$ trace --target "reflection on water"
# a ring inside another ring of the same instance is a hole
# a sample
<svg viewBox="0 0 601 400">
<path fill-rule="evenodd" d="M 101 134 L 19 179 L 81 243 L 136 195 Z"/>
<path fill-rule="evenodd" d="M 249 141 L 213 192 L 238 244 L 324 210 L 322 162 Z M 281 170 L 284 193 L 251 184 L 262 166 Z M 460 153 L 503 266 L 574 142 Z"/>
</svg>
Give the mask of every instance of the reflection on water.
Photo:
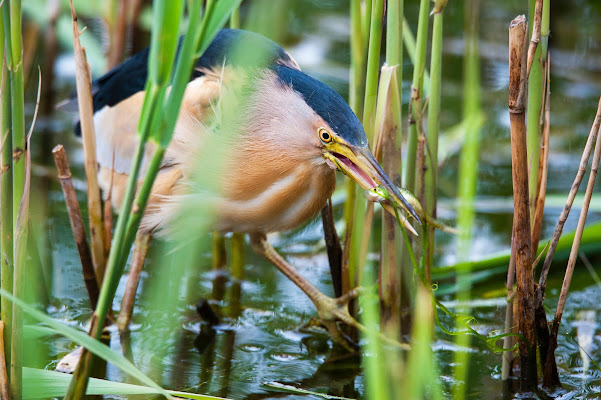
<svg viewBox="0 0 601 400">
<path fill-rule="evenodd" d="M 136 309 L 132 334 L 120 337 L 113 331 L 110 346 L 127 355 L 145 372 L 167 387 L 233 398 L 269 398 L 291 396 L 265 386 L 265 382 L 276 382 L 314 391 L 355 398 L 363 394 L 363 382 L 357 358 L 333 352 L 328 334 L 300 329 L 314 314 L 313 305 L 299 289 L 263 260 L 248 251 L 245 281 L 239 284 L 224 276 L 217 277 L 210 269 L 210 255 L 205 255 L 198 260 L 198 272 L 187 277 L 187 292 L 191 294 L 190 306 L 174 317 L 182 329 L 161 332 L 152 322 L 162 317 L 160 310 Z M 552 2 L 552 117 L 549 192 L 565 195 L 577 168 L 580 150 L 588 133 L 601 89 L 601 7 L 597 0 Z M 481 28 L 483 107 L 487 114 L 482 133 L 482 149 L 478 188 L 479 195 L 490 199 L 511 197 L 510 157 L 507 106 L 507 24 L 514 16 L 524 12 L 523 1 L 494 2 L 482 1 Z M 346 96 L 349 58 L 347 2 L 342 0 L 320 1 L 296 1 L 287 16 L 290 30 L 286 46 L 307 72 L 325 81 Z M 594 360 L 601 360 L 601 318 L 597 308 L 601 301 L 601 289 L 593 284 L 588 271 L 577 268 L 564 317 L 557 354 L 561 377 L 567 389 L 575 391 L 565 398 L 591 398 L 599 394 L 599 372 L 588 360 L 587 354 Z M 50 312 L 55 318 L 83 327 L 91 313 L 58 183 L 52 182 L 48 203 L 50 218 L 47 226 L 52 266 Z M 461 119 L 463 2 L 450 2 L 446 12 L 445 27 L 442 132 L 450 132 Z M 298 231 L 279 235 L 272 240 L 299 270 L 326 293 L 331 293 L 330 275 L 323 247 L 319 223 L 312 223 Z M 508 247 L 511 228 L 511 210 L 489 207 L 478 210 L 475 230 L 474 257 L 481 258 Z M 501 391 L 499 357 L 474 340 L 471 360 L 469 392 L 471 398 L 498 398 Z M 82 157 L 79 145 L 70 132 L 68 117 L 56 115 L 53 126 L 61 126 L 62 132 L 43 140 L 66 145 L 76 177 L 82 175 Z M 493 302 L 474 307 L 480 331 L 484 333 L 503 328 L 504 306 Z M 441 366 L 443 387 L 448 391 L 452 384 L 453 339 L 439 333 L 434 347 Z M 441 168 L 439 196 L 443 199 L 454 199 L 458 156 L 451 150 L 446 162 Z M 212 327 L 200 320 L 193 305 L 202 298 L 211 300 L 220 317 L 219 323 Z M 439 264 L 453 263 L 452 238 L 441 233 L 437 255 Z M 67 339 L 52 338 L 50 354 L 55 361 L 74 348 Z M 477 290 L 499 294 L 504 279 L 489 280 Z M 551 234 L 559 210 L 550 209 L 545 219 L 543 235 Z M 166 358 L 154 360 L 144 349 L 165 346 Z M 413 28 L 418 1 L 406 3 L 406 12 Z M 143 273 L 140 288 L 142 294 L 154 274 L 151 267 Z M 128 381 L 116 368 L 108 366 L 108 379 Z M 440 211 L 443 218 L 454 219 L 454 207 L 448 206 Z M 559 287 L 561 278 L 556 275 L 549 284 L 550 289 Z M 408 101 L 409 83 L 405 80 L 403 100 Z M 123 276 L 118 293 L 119 302 L 127 277 Z M 574 227 L 576 218 L 572 214 L 566 228 Z M 598 213 L 591 213 L 589 221 L 600 219 Z"/>
</svg>

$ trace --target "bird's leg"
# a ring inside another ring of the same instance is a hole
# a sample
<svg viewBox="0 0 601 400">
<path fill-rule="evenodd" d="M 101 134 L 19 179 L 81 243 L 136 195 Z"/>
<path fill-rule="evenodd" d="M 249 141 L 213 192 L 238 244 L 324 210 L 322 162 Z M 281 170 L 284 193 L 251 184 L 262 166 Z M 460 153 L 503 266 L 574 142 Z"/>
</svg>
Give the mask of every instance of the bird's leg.
<svg viewBox="0 0 601 400">
<path fill-rule="evenodd" d="M 135 240 L 133 257 L 127 284 L 122 301 L 120 311 L 117 320 L 117 324 L 121 332 L 127 331 L 129 329 L 129 325 L 133 311 L 133 307 L 142 269 L 145 261 L 151 237 L 151 235 L 138 232 Z"/>
<path fill-rule="evenodd" d="M 349 301 L 358 296 L 358 289 L 353 290 L 338 298 L 331 298 L 323 293 L 307 280 L 275 250 L 267 240 L 266 236 L 261 233 L 255 233 L 250 235 L 250 241 L 252 246 L 257 253 L 261 254 L 274 264 L 277 268 L 300 288 L 311 300 L 314 304 L 322 321 L 326 326 L 336 341 L 348 347 L 348 343 L 342 336 L 336 325 L 337 320 L 349 325 L 361 329 L 362 327 L 350 314 L 348 310 L 348 305 Z"/>
</svg>

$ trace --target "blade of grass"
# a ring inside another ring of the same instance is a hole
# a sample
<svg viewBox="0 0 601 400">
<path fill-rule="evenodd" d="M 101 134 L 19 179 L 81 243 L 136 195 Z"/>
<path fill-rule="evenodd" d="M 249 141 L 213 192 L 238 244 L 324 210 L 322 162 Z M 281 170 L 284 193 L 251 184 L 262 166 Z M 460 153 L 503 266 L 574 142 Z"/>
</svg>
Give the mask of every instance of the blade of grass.
<svg viewBox="0 0 601 400">
<path fill-rule="evenodd" d="M 20 299 L 0 289 L 0 295 L 5 296 L 32 318 L 54 329 L 62 335 L 73 341 L 79 345 L 84 347 L 97 356 L 111 363 L 126 374 L 135 378 L 140 382 L 145 384 L 157 390 L 159 393 L 169 397 L 168 393 L 138 369 L 128 360 L 120 354 L 113 351 L 106 345 L 91 337 L 85 333 L 55 320 L 42 312 L 37 310 Z"/>
<path fill-rule="evenodd" d="M 24 368 L 24 398 L 35 398 L 58 397 L 64 396 L 71 378 L 69 374 L 54 371 L 31 368 Z M 86 394 L 89 395 L 125 395 L 162 394 L 162 392 L 155 388 L 94 378 L 91 378 Z M 211 396 L 207 396 L 199 394 L 168 390 L 166 392 L 174 396 L 191 399 L 206 400 L 216 400 L 222 398 Z"/>
<path fill-rule="evenodd" d="M 457 257 L 461 266 L 457 271 L 457 300 L 464 302 L 470 299 L 471 285 L 471 271 L 467 263 L 472 243 L 473 227 L 475 218 L 474 205 L 477 183 L 480 146 L 480 134 L 481 108 L 479 44 L 478 40 L 479 26 L 479 1 L 471 0 L 464 9 L 465 51 L 463 70 L 464 86 L 463 118 L 465 122 L 465 137 L 460 156 L 458 178 L 458 195 L 457 226 L 460 232 L 458 238 Z M 455 364 L 454 373 L 457 384 L 453 386 L 453 398 L 461 399 L 465 398 L 469 375 L 469 354 L 466 350 L 471 344 L 471 335 L 460 335 L 455 338 L 459 350 L 455 354 Z M 460 310 L 461 314 L 469 315 L 470 309 L 465 307 Z M 456 322 L 457 328 L 461 329 L 460 322 Z"/>
</svg>

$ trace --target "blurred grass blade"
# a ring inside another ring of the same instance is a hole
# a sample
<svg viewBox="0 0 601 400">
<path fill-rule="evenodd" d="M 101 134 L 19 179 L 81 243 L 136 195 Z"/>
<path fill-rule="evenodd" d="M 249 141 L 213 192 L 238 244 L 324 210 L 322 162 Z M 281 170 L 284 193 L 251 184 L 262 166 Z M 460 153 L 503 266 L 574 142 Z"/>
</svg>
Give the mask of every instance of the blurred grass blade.
<svg viewBox="0 0 601 400">
<path fill-rule="evenodd" d="M 204 44 L 198 50 L 198 54 L 202 54 L 221 28 L 225 25 L 233 11 L 239 6 L 242 0 L 220 0 L 217 1 L 212 15 L 208 22 L 204 39 Z"/>
<path fill-rule="evenodd" d="M 23 368 L 23 380 L 24 384 L 23 399 L 31 399 L 53 397 L 60 397 L 64 396 L 71 380 L 71 375 L 55 371 L 32 368 Z M 162 394 L 159 390 L 149 387 L 117 382 L 94 378 L 90 378 L 86 394 L 89 395 L 111 395 Z M 222 398 L 178 391 L 173 391 L 169 390 L 168 393 L 175 396 L 189 399 L 208 400 L 222 399 Z"/>
<path fill-rule="evenodd" d="M 90 352 L 111 363 L 125 373 L 135 378 L 141 382 L 158 391 L 157 393 L 170 397 L 168 393 L 143 373 L 133 364 L 123 356 L 113 351 L 106 345 L 92 338 L 85 333 L 57 321 L 38 310 L 27 304 L 23 301 L 0 289 L 0 295 L 7 298 L 19 307 L 32 318 L 47 325 L 66 337 L 89 350 Z M 68 376 L 69 382 L 72 377 Z"/>
</svg>

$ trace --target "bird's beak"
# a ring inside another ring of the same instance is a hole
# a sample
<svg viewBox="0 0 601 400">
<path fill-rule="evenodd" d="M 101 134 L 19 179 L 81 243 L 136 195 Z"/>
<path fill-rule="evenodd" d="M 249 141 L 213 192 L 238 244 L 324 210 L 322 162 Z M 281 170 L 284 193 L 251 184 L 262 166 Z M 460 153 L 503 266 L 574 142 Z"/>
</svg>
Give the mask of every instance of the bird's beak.
<svg viewBox="0 0 601 400">
<path fill-rule="evenodd" d="M 416 219 L 421 224 L 419 216 L 399 191 L 397 187 L 384 172 L 379 164 L 371 152 L 368 147 L 359 147 L 337 142 L 333 142 L 324 148 L 324 157 L 334 163 L 340 171 L 350 177 L 361 187 L 366 190 L 370 190 L 380 186 L 387 191 L 393 204 L 382 203 L 382 206 L 389 212 L 394 215 L 396 214 L 394 208 L 400 206 Z M 401 215 L 399 215 L 404 226 L 413 233 L 417 235 L 414 229 L 408 221 Z"/>
</svg>

